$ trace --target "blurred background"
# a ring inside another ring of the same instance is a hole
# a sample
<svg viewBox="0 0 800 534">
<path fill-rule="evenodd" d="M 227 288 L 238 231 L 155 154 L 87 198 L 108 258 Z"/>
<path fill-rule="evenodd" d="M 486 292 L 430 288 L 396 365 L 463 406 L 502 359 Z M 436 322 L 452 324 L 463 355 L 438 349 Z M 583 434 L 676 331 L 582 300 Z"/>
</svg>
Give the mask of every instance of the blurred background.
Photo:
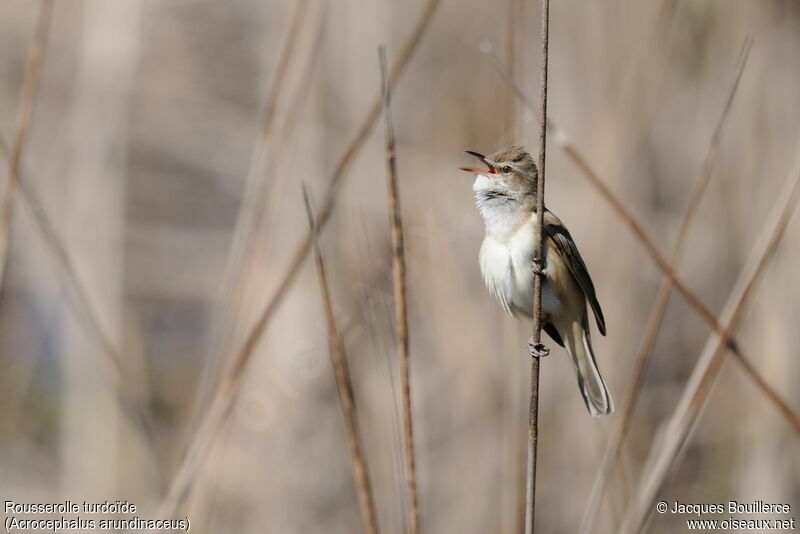
<svg viewBox="0 0 800 534">
<path fill-rule="evenodd" d="M 428 1 L 303 0 L 73 1 L 55 1 L 29 138 L 24 146 L 20 179 L 51 223 L 97 318 L 98 331 L 30 205 L 17 193 L 0 312 L 0 495 L 21 502 L 130 499 L 143 517 L 154 517 L 216 388 L 279 284 L 308 231 L 299 187 L 305 181 L 319 205 L 340 158 L 381 90 L 376 47 L 384 43 L 390 63 L 399 57 Z M 413 401 L 422 525 L 425 532 L 520 532 L 527 416 L 530 324 L 506 317 L 482 284 L 477 258 L 484 227 L 473 202 L 465 148 L 488 153 L 513 140 L 536 152 L 537 125 L 480 49 L 493 48 L 528 94 L 538 96 L 540 6 L 530 0 L 442 0 L 392 96 L 406 239 Z M 800 139 L 800 4 L 791 0 L 609 0 L 602 2 L 560 0 L 551 6 L 549 114 L 669 258 L 688 200 L 735 73 L 742 42 L 752 33 L 754 45 L 723 131 L 710 185 L 692 229 L 679 274 L 716 314 L 721 310 L 797 158 Z M 175 517 L 190 516 L 194 532 L 350 533 L 360 531 L 356 491 L 330 363 L 316 272 L 307 257 L 242 372 L 235 401 L 191 485 L 191 494 Z M 382 533 L 405 532 L 399 376 L 395 349 L 383 126 L 379 121 L 342 176 L 334 210 L 321 236 L 338 323 L 347 349 Z M 768 501 L 800 506 L 800 452 L 797 435 L 736 364 L 729 362 L 661 496 L 683 502 Z M 619 407 L 662 274 L 618 216 L 554 142 L 548 145 L 547 204 L 569 227 L 591 272 L 607 319 L 608 337 L 593 336 L 600 366 Z M 537 523 L 542 532 L 576 532 L 615 418 L 589 418 L 565 352 L 553 346 L 553 355 L 542 362 Z M 681 295 L 672 295 L 622 457 L 597 519 L 596 532 L 615 532 L 658 430 L 673 410 L 710 331 Z M 800 410 L 800 283 L 800 222 L 795 217 L 754 294 L 736 338 L 757 368 L 794 410 Z M 12 147 L 28 53 L 41 4 L 32 0 L 7 0 L 0 4 L 0 137 Z M 682 523 L 668 514 L 654 517 L 648 532 L 682 532 Z M 99 331 L 105 332 L 121 363 L 115 372 Z M 130 419 L 133 409 L 147 417 L 149 432 Z M 2 151 L 2 180 L 8 180 L 8 150 Z"/>
</svg>

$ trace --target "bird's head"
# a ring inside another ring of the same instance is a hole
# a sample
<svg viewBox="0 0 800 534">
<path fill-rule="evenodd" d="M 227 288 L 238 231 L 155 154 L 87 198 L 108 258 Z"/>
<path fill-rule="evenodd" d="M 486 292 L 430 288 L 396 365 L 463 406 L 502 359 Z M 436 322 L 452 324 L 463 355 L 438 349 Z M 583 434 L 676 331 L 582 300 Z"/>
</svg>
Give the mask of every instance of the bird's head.
<svg viewBox="0 0 800 534">
<path fill-rule="evenodd" d="M 496 152 L 487 156 L 471 151 L 466 152 L 479 159 L 486 167 L 485 169 L 470 167 L 464 167 L 460 169 L 477 175 L 473 188 L 479 200 L 522 200 L 529 197 L 535 198 L 536 192 L 537 168 L 532 156 L 519 145 L 509 145 Z"/>
</svg>

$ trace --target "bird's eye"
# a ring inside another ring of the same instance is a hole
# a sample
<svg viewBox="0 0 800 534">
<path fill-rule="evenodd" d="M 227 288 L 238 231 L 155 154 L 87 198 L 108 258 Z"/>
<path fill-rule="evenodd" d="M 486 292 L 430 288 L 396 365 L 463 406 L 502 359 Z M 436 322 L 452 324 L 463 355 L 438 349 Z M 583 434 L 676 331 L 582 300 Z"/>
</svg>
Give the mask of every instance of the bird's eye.
<svg viewBox="0 0 800 534">
<path fill-rule="evenodd" d="M 507 174 L 511 172 L 512 170 L 511 166 L 506 165 L 501 168 L 502 173 Z"/>
</svg>

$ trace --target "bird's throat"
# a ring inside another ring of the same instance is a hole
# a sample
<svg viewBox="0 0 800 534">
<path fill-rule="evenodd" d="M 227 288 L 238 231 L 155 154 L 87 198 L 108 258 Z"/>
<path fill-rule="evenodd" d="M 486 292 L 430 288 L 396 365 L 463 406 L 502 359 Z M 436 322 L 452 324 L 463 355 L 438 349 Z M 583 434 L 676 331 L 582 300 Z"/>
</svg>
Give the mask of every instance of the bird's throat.
<svg viewBox="0 0 800 534">
<path fill-rule="evenodd" d="M 509 196 L 492 197 L 483 199 L 478 197 L 487 193 L 476 193 L 476 203 L 484 220 L 486 233 L 502 243 L 509 240 L 519 229 L 530 221 L 534 212 L 534 205 Z"/>
</svg>

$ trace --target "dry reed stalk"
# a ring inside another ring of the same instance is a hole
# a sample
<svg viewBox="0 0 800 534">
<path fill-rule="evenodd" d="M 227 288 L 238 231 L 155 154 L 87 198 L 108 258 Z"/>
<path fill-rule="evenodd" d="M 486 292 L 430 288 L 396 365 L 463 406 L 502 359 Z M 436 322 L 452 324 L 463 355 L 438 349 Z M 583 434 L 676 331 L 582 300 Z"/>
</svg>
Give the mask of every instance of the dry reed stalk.
<svg viewBox="0 0 800 534">
<path fill-rule="evenodd" d="M 326 324 L 331 362 L 333 367 L 339 401 L 345 424 L 347 438 L 351 453 L 353 470 L 356 481 L 362 522 L 365 534 L 377 534 L 378 528 L 368 469 L 362 450 L 363 448 L 358 425 L 356 403 L 345 348 L 336 323 L 330 294 L 325 265 L 318 239 L 318 229 L 306 186 L 303 184 L 303 196 L 308 217 L 321 296 Z"/>
<path fill-rule="evenodd" d="M 205 457 L 221 422 L 230 408 L 244 369 L 251 358 L 268 324 L 294 282 L 311 245 L 309 232 L 297 247 L 278 285 L 217 388 L 209 407 L 188 445 L 160 509 L 161 515 L 168 516 L 185 496 L 199 464 Z M 379 94 L 374 101 L 365 119 L 348 145 L 330 177 L 318 220 L 319 229 L 324 227 L 334 207 L 339 187 L 346 171 L 365 142 L 380 113 L 383 97 Z M 440 0 L 428 0 L 411 35 L 405 44 L 391 71 L 389 86 L 393 87 L 400 79 L 418 46 L 440 4 Z"/>
<path fill-rule="evenodd" d="M 293 5 L 270 88 L 266 97 L 260 120 L 259 133 L 252 153 L 242 196 L 242 205 L 239 210 L 222 282 L 221 308 L 215 315 L 210 346 L 210 364 L 206 367 L 196 399 L 196 414 L 200 412 L 206 403 L 226 359 L 215 356 L 224 355 L 234 336 L 234 326 L 241 319 L 242 307 L 245 292 L 243 280 L 244 265 L 250 262 L 254 254 L 254 247 L 248 245 L 256 232 L 257 225 L 264 209 L 264 202 L 268 195 L 265 190 L 268 175 L 265 171 L 265 162 L 269 144 L 274 137 L 272 133 L 277 111 L 282 103 L 287 77 L 306 16 L 309 0 L 296 0 Z"/>
<path fill-rule="evenodd" d="M 539 114 L 539 152 L 538 163 L 536 209 L 538 215 L 536 223 L 537 238 L 534 251 L 534 262 L 537 266 L 534 281 L 533 321 L 532 325 L 533 333 L 532 342 L 534 347 L 541 347 L 542 315 L 542 293 L 543 275 L 542 271 L 544 238 L 543 229 L 546 150 L 547 120 L 547 96 L 549 45 L 549 0 L 542 0 L 540 101 Z M 540 357 L 531 357 L 531 379 L 527 455 L 527 478 L 525 524 L 525 533 L 530 534 L 534 532 L 535 495 L 538 439 L 538 420 Z"/>
<path fill-rule="evenodd" d="M 392 263 L 395 316 L 395 332 L 401 379 L 401 386 L 403 417 L 403 432 L 406 485 L 409 503 L 409 533 L 418 534 L 420 529 L 414 442 L 410 379 L 409 339 L 406 300 L 406 267 L 402 217 L 397 172 L 395 138 L 390 107 L 391 93 L 387 77 L 385 48 L 379 46 L 379 60 L 383 98 L 383 110 L 385 126 L 388 187 L 388 199 L 393 257 Z"/>
<path fill-rule="evenodd" d="M 11 222 L 17 189 L 23 203 L 31 212 L 33 219 L 46 242 L 48 251 L 54 255 L 56 269 L 62 277 L 73 298 L 67 300 L 86 329 L 100 344 L 103 357 L 101 371 L 107 375 L 109 385 L 113 387 L 120 405 L 120 410 L 145 443 L 152 441 L 153 424 L 122 379 L 122 358 L 111 337 L 104 329 L 94 308 L 85 285 L 81 282 L 74 264 L 64 244 L 34 190 L 22 177 L 22 154 L 34 109 L 41 69 L 44 59 L 52 16 L 53 4 L 52 0 L 42 0 L 29 55 L 22 92 L 22 100 L 15 138 L 11 148 L 0 138 L 0 151 L 9 158 L 9 176 L 3 198 L 0 219 L 0 275 L 2 277 L 6 266 Z"/>
<path fill-rule="evenodd" d="M 286 159 L 280 156 L 265 170 L 264 164 L 270 154 L 281 156 L 281 151 L 289 141 L 306 93 L 322 36 L 324 16 L 327 3 L 325 0 L 312 2 L 321 5 L 308 6 L 308 0 L 296 4 L 289 25 L 289 33 L 262 116 L 259 138 L 252 156 L 247 180 L 250 187 L 245 197 L 264 197 L 256 202 L 257 207 L 241 207 L 253 215 L 251 222 L 237 221 L 237 231 L 246 228 L 238 226 L 240 222 L 246 226 L 247 237 L 241 237 L 243 246 L 254 240 L 259 242 L 262 249 L 268 248 L 269 233 L 263 238 L 260 230 L 265 227 L 263 217 L 274 213 L 277 198 L 276 188 L 283 175 L 280 170 Z M 183 487 L 162 503 L 161 510 L 173 510 L 183 498 L 190 496 L 190 482 L 197 467 L 213 443 L 212 434 L 220 431 L 235 396 L 236 387 L 223 392 L 224 386 L 216 377 L 230 360 L 224 356 L 237 338 L 234 323 L 244 320 L 243 310 L 247 296 L 245 290 L 248 273 L 258 268 L 254 247 L 249 247 L 237 258 L 229 257 L 227 269 L 233 264 L 235 280 L 229 280 L 224 283 L 231 292 L 224 300 L 227 307 L 222 335 L 228 337 L 217 338 L 211 354 L 218 354 L 214 364 L 207 369 L 207 375 L 196 397 L 194 417 L 187 436 L 206 436 L 187 443 L 180 469 L 173 478 L 171 487 Z M 303 32 L 313 33 L 307 54 L 294 50 L 298 45 L 294 36 Z M 283 89 L 284 83 L 289 84 L 295 70 L 299 70 L 299 91 Z M 290 52 L 293 58 L 298 53 L 304 63 L 295 69 L 290 69 L 294 61 L 289 56 Z M 198 505 L 198 496 L 192 492 L 190 505 Z M 235 243 L 230 255 L 238 256 Z M 282 107 L 288 108 L 283 115 L 277 112 Z M 290 95 L 284 98 L 279 95 L 288 91 Z M 273 138 L 280 148 L 272 147 Z M 263 178 L 258 178 L 261 171 L 266 173 Z M 270 201 L 265 209 L 263 200 Z M 289 104 L 282 103 L 285 98 Z"/>
<path fill-rule="evenodd" d="M 73 298 L 67 300 L 86 329 L 99 343 L 104 358 L 101 362 L 101 372 L 107 375 L 107 382 L 114 390 L 122 413 L 135 431 L 135 435 L 144 442 L 146 450 L 152 450 L 152 423 L 122 378 L 122 358 L 107 332 L 103 328 L 88 296 L 88 292 L 80 279 L 64 244 L 34 191 L 22 178 L 22 155 L 34 109 L 41 69 L 44 59 L 52 16 L 53 4 L 52 0 L 45 0 L 41 3 L 33 39 L 29 53 L 23 85 L 19 118 L 12 148 L 0 139 L 0 151 L 9 157 L 9 178 L 5 187 L 0 216 L 0 281 L 4 274 L 7 263 L 8 246 L 10 242 L 10 231 L 16 194 L 18 189 L 24 206 L 29 208 L 37 227 L 47 243 L 47 250 L 54 255 L 56 270 L 61 274 Z"/>
<path fill-rule="evenodd" d="M 64 243 L 34 190 L 20 174 L 18 184 L 22 206 L 30 210 L 32 218 L 45 241 L 47 251 L 53 255 L 55 268 L 63 280 L 67 290 L 67 301 L 86 330 L 101 346 L 101 372 L 107 375 L 107 384 L 115 388 L 122 413 L 144 442 L 152 441 L 153 424 L 144 409 L 136 399 L 136 395 L 126 387 L 126 383 L 123 379 L 122 356 L 99 320 L 99 316 L 91 302 L 86 286 L 81 281 L 74 263 Z M 8 148 L 5 142 L 0 139 L 0 151 L 4 156 L 8 154 Z"/>
<path fill-rule="evenodd" d="M 122 358 L 109 335 L 104 329 L 92 304 L 85 286 L 81 282 L 76 269 L 64 243 L 46 213 L 33 188 L 22 179 L 22 156 L 34 110 L 42 64 L 44 60 L 52 17 L 53 4 L 52 0 L 42 0 L 29 54 L 23 84 L 20 110 L 15 137 L 11 147 L 0 139 L 0 151 L 9 158 L 9 172 L 0 209 L 0 284 L 8 261 L 8 248 L 10 241 L 10 232 L 16 195 L 19 190 L 23 205 L 29 208 L 37 227 L 44 238 L 49 252 L 54 255 L 56 269 L 63 278 L 73 298 L 67 300 L 86 329 L 100 344 L 103 357 L 101 371 L 107 375 L 109 385 L 114 387 L 121 411 L 146 444 L 152 439 L 152 423 L 122 379 Z"/>
<path fill-rule="evenodd" d="M 627 534 L 642 532 L 658 492 L 662 486 L 671 467 L 695 425 L 721 371 L 733 333 L 741 320 L 756 283 L 773 255 L 784 233 L 800 195 L 800 163 L 798 163 L 778 196 L 778 200 L 748 261 L 730 295 L 721 315 L 724 326 L 720 334 L 712 333 L 689 379 L 676 408 L 666 427 L 663 440 L 658 444 L 654 443 L 648 463 L 651 467 L 640 484 L 623 524 L 622 533 Z"/>
<path fill-rule="evenodd" d="M 379 333 L 385 324 L 392 328 L 392 312 L 383 306 L 376 307 L 369 294 L 365 293 L 359 296 L 359 307 L 368 331 L 371 352 L 379 355 L 385 368 L 388 385 L 388 393 L 391 404 L 391 418 L 390 422 L 391 432 L 391 452 L 394 497 L 400 506 L 391 510 L 394 514 L 399 507 L 400 520 L 403 526 L 402 530 L 407 529 L 408 506 L 405 498 L 404 460 L 402 438 L 401 412 L 398 401 L 397 387 L 393 365 L 393 351 L 387 346 L 388 342 Z M 380 255 L 371 244 L 370 224 L 361 209 L 357 218 L 356 234 L 353 241 L 357 244 L 356 264 L 360 267 L 355 275 L 360 278 L 371 276 L 370 272 L 363 267 L 374 265 L 373 260 Z M 372 359 L 373 375 L 378 376 L 382 370 L 377 368 L 379 356 Z"/>
<path fill-rule="evenodd" d="M 596 527 L 596 519 L 605 489 L 617 463 L 623 442 L 626 437 L 647 367 L 653 352 L 654 345 L 666 311 L 672 286 L 671 278 L 664 276 L 650 314 L 640 346 L 634 360 L 632 375 L 627 385 L 616 424 L 609 439 L 584 513 L 579 532 L 587 534 Z M 700 172 L 694 184 L 686 210 L 683 217 L 670 261 L 670 265 L 677 270 L 681 261 L 689 233 L 689 229 L 709 183 L 720 144 L 722 129 L 730 110 L 746 64 L 752 44 L 752 38 L 748 35 L 741 49 L 733 79 L 728 90 L 722 111 L 714 129 Z"/>
<path fill-rule="evenodd" d="M 721 335 L 724 330 L 716 317 L 697 295 L 686 284 L 677 274 L 665 257 L 661 254 L 653 241 L 619 199 L 588 163 L 586 159 L 571 141 L 567 134 L 552 121 L 548 119 L 547 127 L 553 135 L 555 143 L 579 169 L 584 176 L 606 201 L 634 235 L 650 257 L 683 297 L 699 314 L 712 330 Z M 772 402 L 791 427 L 800 433 L 800 418 L 789 406 L 781 396 L 758 372 L 752 364 L 752 359 L 745 355 L 736 342 L 735 338 L 731 338 L 728 343 L 733 354 L 743 369 L 754 381 L 759 388 Z M 531 110 L 537 109 L 536 103 L 524 92 L 514 80 L 508 77 L 507 70 L 501 61 L 492 51 L 490 46 L 481 47 L 489 57 L 504 80 L 512 86 L 522 102 Z"/>
<path fill-rule="evenodd" d="M 246 290 L 254 274 L 260 279 L 265 275 L 258 251 L 268 251 L 272 233 L 267 231 L 281 201 L 280 187 L 291 173 L 284 172 L 297 123 L 310 87 L 310 81 L 322 38 L 328 0 L 303 0 L 296 3 L 287 28 L 288 33 L 270 93 L 267 98 L 262 118 L 260 133 L 253 152 L 247 178 L 248 188 L 244 195 L 250 206 L 241 207 L 250 214 L 243 221 L 239 215 L 236 232 L 241 232 L 239 245 L 233 244 L 225 269 L 231 269 L 223 286 L 227 291 L 223 301 L 226 306 L 223 325 L 217 324 L 216 338 L 211 348 L 213 363 L 206 368 L 206 375 L 195 399 L 194 416 L 187 435 L 195 435 L 204 418 L 209 399 L 219 385 L 217 380 L 232 356 L 238 336 L 237 323 L 247 323 L 249 294 Z M 187 505 L 190 513 L 195 506 L 202 506 L 200 492 L 194 491 Z M 311 35 L 298 40 L 294 37 L 304 33 Z M 241 246 L 247 246 L 243 252 L 235 250 Z M 259 243 L 258 247 L 246 245 L 254 242 Z M 245 333 L 250 324 L 243 324 Z M 252 202 L 254 196 L 259 198 Z"/>
<path fill-rule="evenodd" d="M 9 157 L 7 178 L 0 205 L 0 286 L 2 286 L 7 265 L 10 245 L 13 211 L 19 180 L 22 158 L 36 102 L 42 65 L 44 61 L 53 9 L 53 0 L 41 0 L 35 28 L 28 53 L 19 103 L 19 108 L 14 137 Z"/>
<path fill-rule="evenodd" d="M 80 280 L 77 271 L 64 243 L 44 209 L 43 205 L 34 189 L 23 179 L 21 172 L 18 181 L 18 185 L 23 205 L 31 211 L 32 217 L 47 245 L 47 249 L 52 253 L 56 260 L 56 267 L 77 299 L 78 313 L 88 321 L 87 331 L 95 337 L 102 347 L 109 364 L 114 371 L 113 380 L 118 381 L 120 377 L 122 359 L 108 334 L 102 327 L 97 314 L 94 310 L 84 284 Z M 3 156 L 7 156 L 9 152 L 7 144 L 0 138 L 0 152 Z"/>
</svg>

